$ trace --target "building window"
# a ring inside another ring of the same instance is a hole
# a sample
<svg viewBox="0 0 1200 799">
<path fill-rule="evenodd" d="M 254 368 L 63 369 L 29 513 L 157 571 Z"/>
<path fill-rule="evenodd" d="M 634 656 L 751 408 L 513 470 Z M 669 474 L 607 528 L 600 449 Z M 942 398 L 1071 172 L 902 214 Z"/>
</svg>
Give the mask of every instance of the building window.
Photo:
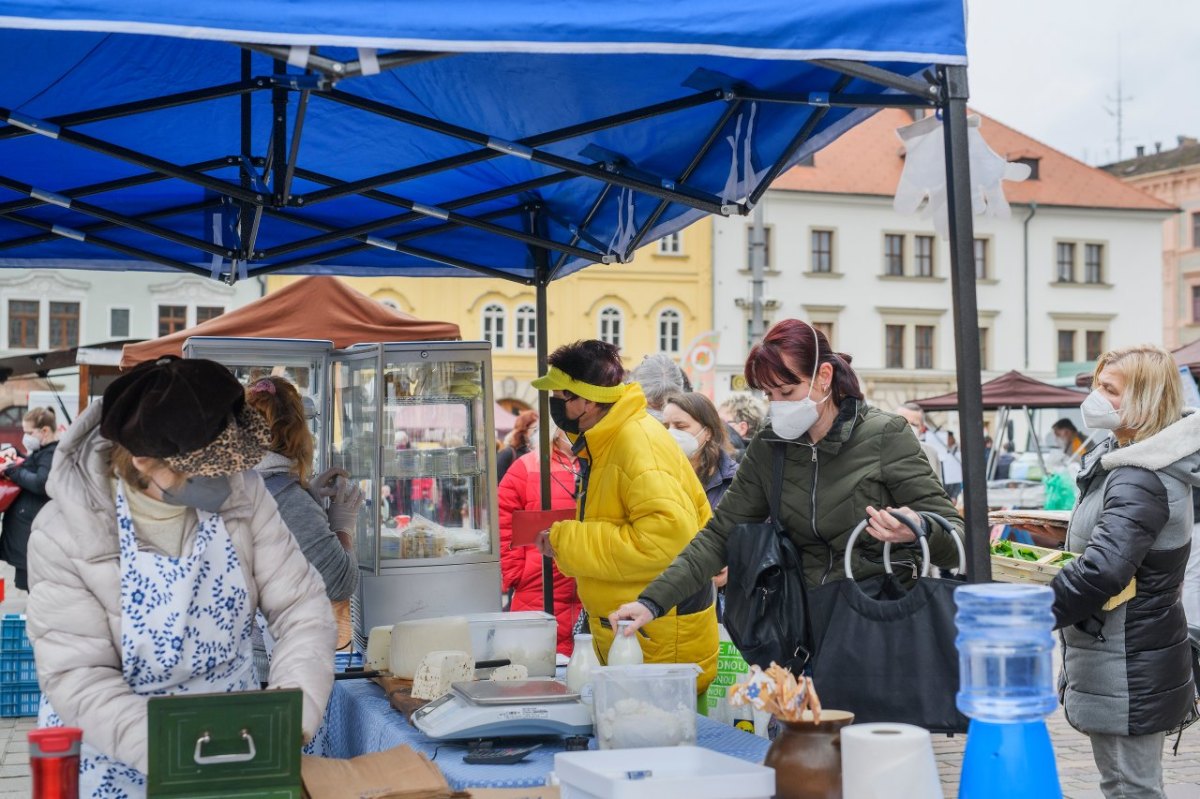
<svg viewBox="0 0 1200 799">
<path fill-rule="evenodd" d="M 915 369 L 934 369 L 934 326 L 916 325 L 914 329 L 915 357 Z"/>
<path fill-rule="evenodd" d="M 977 280 L 985 280 L 989 277 L 988 248 L 988 243 L 987 239 L 975 238 L 973 243 L 974 249 L 974 254 L 975 276 Z"/>
<path fill-rule="evenodd" d="M 1057 334 L 1057 361 L 1060 363 L 1068 363 L 1075 362 L 1075 331 L 1067 330 L 1060 330 Z"/>
<path fill-rule="evenodd" d="M 622 343 L 622 336 L 623 316 L 621 311 L 617 308 L 609 306 L 600 311 L 599 339 L 620 349 Z"/>
<path fill-rule="evenodd" d="M 1084 282 L 1091 284 L 1103 284 L 1103 244 L 1086 244 L 1084 248 Z"/>
<path fill-rule="evenodd" d="M 773 228 L 769 226 L 764 226 L 764 238 L 765 242 L 764 253 L 764 269 L 771 269 L 772 265 L 771 254 L 772 250 Z M 747 258 L 746 263 L 747 269 L 751 269 L 753 264 L 753 256 L 754 226 L 747 226 Z"/>
<path fill-rule="evenodd" d="M 896 234 L 885 234 L 885 253 L 884 262 L 885 267 L 884 274 L 890 276 L 904 276 L 904 236 Z"/>
<path fill-rule="evenodd" d="M 196 309 L 196 324 L 200 324 L 220 316 L 225 312 L 224 306 L 198 306 Z"/>
<path fill-rule="evenodd" d="M 904 333 L 905 329 L 903 325 L 885 325 L 885 368 L 904 369 Z"/>
<path fill-rule="evenodd" d="M 1058 282 L 1075 282 L 1075 244 L 1070 242 L 1059 242 L 1057 245 L 1057 278 Z"/>
<path fill-rule="evenodd" d="M 517 350 L 532 350 L 536 348 L 536 310 L 534 306 L 526 304 L 517 307 L 515 314 L 516 334 L 515 345 Z"/>
<path fill-rule="evenodd" d="M 981 370 L 988 370 L 990 361 L 989 342 L 989 338 L 990 328 L 978 328 L 980 355 L 980 366 Z"/>
<path fill-rule="evenodd" d="M 1086 354 L 1085 360 L 1094 362 L 1098 360 L 1103 353 L 1105 349 L 1104 343 L 1105 335 L 1103 331 L 1087 331 L 1085 335 Z"/>
<path fill-rule="evenodd" d="M 129 308 L 110 308 L 109 337 L 119 339 L 128 338 L 130 334 L 130 316 L 131 312 Z"/>
<path fill-rule="evenodd" d="M 658 254 L 677 256 L 683 254 L 682 240 L 682 236 L 681 232 L 675 232 L 662 237 L 658 242 Z"/>
<path fill-rule="evenodd" d="M 1191 289 L 1192 311 L 1192 319 L 1193 323 L 1200 324 L 1200 286 L 1192 286 Z"/>
<path fill-rule="evenodd" d="M 918 277 L 934 277 L 934 236 L 915 236 L 914 249 L 915 272 Z"/>
<path fill-rule="evenodd" d="M 680 351 L 681 326 L 681 318 L 678 310 L 668 309 L 661 312 L 658 317 L 658 348 L 660 352 L 676 354 Z"/>
<path fill-rule="evenodd" d="M 833 230 L 813 230 L 811 234 L 812 256 L 811 265 L 811 271 L 817 273 L 831 273 L 833 269 Z"/>
<path fill-rule="evenodd" d="M 824 335 L 828 343 L 830 348 L 834 347 L 834 322 L 812 322 L 812 327 Z"/>
<path fill-rule="evenodd" d="M 10 300 L 8 304 L 9 323 L 8 346 L 12 349 L 37 349 L 39 338 L 38 324 L 39 320 L 39 305 L 38 301 Z"/>
<path fill-rule="evenodd" d="M 187 306 L 164 305 L 158 307 L 158 336 L 160 337 L 172 334 L 187 327 Z"/>
<path fill-rule="evenodd" d="M 49 343 L 50 349 L 65 349 L 79 346 L 80 302 L 57 302 L 51 301 L 49 305 Z"/>
<path fill-rule="evenodd" d="M 1193 248 L 1200 249 L 1200 212 L 1192 212 L 1192 242 Z"/>
<path fill-rule="evenodd" d="M 483 326 L 483 338 L 491 343 L 494 349 L 503 349 L 505 345 L 505 338 L 506 314 L 503 306 L 493 303 L 484 307 L 482 316 Z"/>
</svg>

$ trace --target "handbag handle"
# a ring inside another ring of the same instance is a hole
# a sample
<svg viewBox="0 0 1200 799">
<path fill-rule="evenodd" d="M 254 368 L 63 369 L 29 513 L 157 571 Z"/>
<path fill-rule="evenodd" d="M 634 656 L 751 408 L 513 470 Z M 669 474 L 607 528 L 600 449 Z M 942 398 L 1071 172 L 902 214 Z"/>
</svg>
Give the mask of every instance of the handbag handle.
<svg viewBox="0 0 1200 799">
<path fill-rule="evenodd" d="M 916 524 L 905 518 L 896 516 L 914 531 L 921 546 L 923 558 L 923 567 L 921 577 L 928 576 L 931 560 L 926 534 Z M 859 523 L 851 534 L 847 542 L 844 558 L 844 568 L 847 579 L 854 579 L 852 568 L 852 554 L 855 542 L 860 533 L 867 527 L 869 520 L 865 519 Z M 892 574 L 890 559 L 890 543 L 885 541 L 884 552 L 884 566 L 887 573 Z"/>
<path fill-rule="evenodd" d="M 927 524 L 932 523 L 936 524 L 942 528 L 955 542 L 959 555 L 959 564 L 958 569 L 960 574 L 965 574 L 967 570 L 965 549 L 963 541 L 956 528 L 946 519 L 942 516 L 936 513 L 928 511 L 920 511 L 919 513 Z"/>
<path fill-rule="evenodd" d="M 918 524 L 902 514 L 891 514 L 895 518 L 909 528 L 914 534 L 921 545 L 923 558 L 921 570 L 919 576 L 924 577 L 929 576 L 932 563 L 927 541 L 929 533 L 923 520 Z M 892 574 L 890 560 L 891 542 L 884 542 L 884 564 L 886 573 Z"/>
</svg>

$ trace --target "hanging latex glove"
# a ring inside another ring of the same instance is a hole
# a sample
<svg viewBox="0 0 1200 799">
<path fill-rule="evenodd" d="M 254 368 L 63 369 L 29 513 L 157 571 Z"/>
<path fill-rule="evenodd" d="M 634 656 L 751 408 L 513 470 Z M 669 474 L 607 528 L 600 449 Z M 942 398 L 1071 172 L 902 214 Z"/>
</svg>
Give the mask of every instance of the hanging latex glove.
<svg viewBox="0 0 1200 799">
<path fill-rule="evenodd" d="M 922 217 L 931 218 L 936 232 L 944 238 L 948 237 L 948 203 L 942 121 L 931 115 L 896 131 L 905 147 L 905 162 L 894 200 L 894 209 L 901 213 L 920 213 Z M 981 117 L 972 115 L 967 118 L 972 212 L 976 215 L 1006 217 L 1011 213 L 1001 185 L 1002 180 L 1023 181 L 1030 175 L 1030 169 L 1027 165 L 1008 162 L 989 147 L 980 132 Z"/>
<path fill-rule="evenodd" d="M 336 484 L 336 493 L 330 497 L 330 503 L 327 514 L 329 525 L 333 531 L 352 532 L 356 529 L 357 516 L 364 503 L 364 496 L 360 489 L 345 479 L 339 479 Z"/>
</svg>

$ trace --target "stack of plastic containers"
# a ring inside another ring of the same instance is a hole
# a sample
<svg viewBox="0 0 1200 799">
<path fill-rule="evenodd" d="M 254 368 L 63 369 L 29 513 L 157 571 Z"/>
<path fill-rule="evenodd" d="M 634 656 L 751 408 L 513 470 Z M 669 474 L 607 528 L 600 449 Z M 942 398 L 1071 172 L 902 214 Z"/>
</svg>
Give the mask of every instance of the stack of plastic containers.
<svg viewBox="0 0 1200 799">
<path fill-rule="evenodd" d="M 971 719 L 961 775 L 959 799 L 1062 799 L 1052 744 L 1044 720 L 1057 706 L 1052 667 L 1053 641 L 1052 590 L 1045 586 L 1025 584 L 982 584 L 959 587 L 956 592 L 958 638 L 956 642 L 960 657 L 960 688 L 957 698 L 958 708 Z"/>
<path fill-rule="evenodd" d="M 0 621 L 0 717 L 21 717 L 37 715 L 40 699 L 40 694 L 32 646 L 26 634 L 26 620 L 24 614 L 6 614 Z"/>
</svg>

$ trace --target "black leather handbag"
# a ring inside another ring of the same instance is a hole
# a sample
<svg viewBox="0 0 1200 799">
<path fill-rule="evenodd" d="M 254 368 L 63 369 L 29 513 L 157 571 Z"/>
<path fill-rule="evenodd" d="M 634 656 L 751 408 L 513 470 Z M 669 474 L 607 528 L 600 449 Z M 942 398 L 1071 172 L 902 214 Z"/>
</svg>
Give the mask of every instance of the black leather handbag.
<svg viewBox="0 0 1200 799">
<path fill-rule="evenodd" d="M 923 575 L 907 589 L 891 572 L 890 545 L 884 545 L 885 574 L 856 582 L 851 571 L 851 555 L 855 540 L 868 523 L 860 522 L 847 543 L 845 567 L 847 577 L 807 591 L 812 637 L 812 677 L 825 707 L 853 712 L 856 723 L 873 722 L 908 723 L 941 733 L 966 732 L 969 721 L 956 707 L 959 671 L 956 637 L 954 590 L 962 583 L 958 580 L 926 576 L 931 566 L 927 537 L 929 523 L 941 525 L 959 545 L 960 573 L 965 571 L 965 554 L 961 540 L 949 522 L 934 514 L 922 514 L 925 526 L 897 516 L 917 534 L 923 557 Z"/>
<path fill-rule="evenodd" d="M 748 663 L 766 668 L 774 661 L 800 674 L 809 658 L 806 635 L 805 588 L 800 554 L 779 522 L 785 453 L 783 444 L 774 443 L 772 459 L 772 479 L 769 496 L 770 518 L 765 522 L 740 524 L 732 531 L 727 549 L 728 579 L 725 594 L 724 624 L 734 644 Z"/>
</svg>

